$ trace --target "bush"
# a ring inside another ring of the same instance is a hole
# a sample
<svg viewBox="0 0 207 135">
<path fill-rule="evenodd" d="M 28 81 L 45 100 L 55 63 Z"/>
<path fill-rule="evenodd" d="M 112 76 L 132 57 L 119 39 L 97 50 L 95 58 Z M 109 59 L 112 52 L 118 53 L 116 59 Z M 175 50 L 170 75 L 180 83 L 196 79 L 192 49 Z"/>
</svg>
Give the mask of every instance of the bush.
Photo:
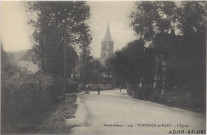
<svg viewBox="0 0 207 135">
<path fill-rule="evenodd" d="M 152 87 L 148 86 L 148 85 L 140 87 L 137 86 L 139 85 L 135 85 L 128 83 L 127 86 L 127 92 L 130 96 L 140 99 L 145 99 L 149 97 L 153 92 L 153 91 Z"/>
<path fill-rule="evenodd" d="M 61 97 L 63 93 L 63 79 L 58 77 L 59 78 L 55 78 L 52 84 L 48 87 L 47 88 L 48 93 L 49 92 L 51 97 L 54 103 L 55 101 L 56 103 L 60 101 L 61 100 L 60 96 Z"/>
<path fill-rule="evenodd" d="M 72 92 L 77 92 L 78 88 L 78 83 L 71 80 L 70 79 L 67 83 L 67 91 L 65 91 L 69 93 Z"/>
<path fill-rule="evenodd" d="M 167 91 L 163 94 L 165 95 L 157 95 L 154 93 L 147 98 L 147 100 L 154 101 L 159 103 L 168 105 L 169 106 L 174 106 L 189 109 L 194 111 L 198 111 L 201 112 L 205 111 L 205 98 L 194 97 L 193 93 L 191 92 L 187 92 L 179 90 L 176 90 L 172 91 Z"/>
<path fill-rule="evenodd" d="M 134 90 L 135 92 L 133 85 L 128 83 L 127 84 L 127 94 L 133 97 L 135 97 L 135 95 Z"/>
<path fill-rule="evenodd" d="M 127 86 L 127 94 L 131 96 L 138 99 L 142 99 L 160 103 L 163 104 L 165 104 L 169 106 L 173 106 L 190 109 L 191 110 L 203 112 L 205 111 L 205 105 L 206 107 L 205 100 L 205 95 L 203 94 L 195 94 L 195 90 L 188 90 L 186 91 L 182 89 L 178 89 L 165 90 L 165 91 L 164 95 L 163 95 L 159 93 L 155 93 L 151 87 L 147 85 L 141 87 L 141 88 L 135 85 L 128 83 Z"/>
<path fill-rule="evenodd" d="M 50 76 L 44 75 L 40 72 L 39 72 L 35 74 L 27 74 L 20 72 L 16 72 L 13 76 L 7 77 L 6 75 L 1 77 L 3 78 L 2 83 L 2 116 L 1 114 L 2 120 L 2 132 L 4 133 L 15 132 L 21 128 L 26 127 L 30 128 L 39 123 L 42 121 L 42 118 L 47 111 L 55 105 L 54 99 L 58 96 L 58 92 L 60 93 L 61 89 L 56 89 L 61 87 L 56 84 L 60 84 L 58 82 L 54 83 L 54 81 Z"/>
</svg>

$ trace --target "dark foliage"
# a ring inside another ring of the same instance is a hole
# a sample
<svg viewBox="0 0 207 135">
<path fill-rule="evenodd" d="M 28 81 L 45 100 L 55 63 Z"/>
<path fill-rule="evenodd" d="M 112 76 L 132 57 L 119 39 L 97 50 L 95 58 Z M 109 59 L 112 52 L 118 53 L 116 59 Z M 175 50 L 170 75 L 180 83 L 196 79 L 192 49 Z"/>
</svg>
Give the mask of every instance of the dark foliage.
<svg viewBox="0 0 207 135">
<path fill-rule="evenodd" d="M 139 38 L 145 41 L 139 40 L 130 43 L 120 51 L 115 52 L 114 57 L 106 61 L 108 72 L 115 75 L 116 83 L 123 84 L 123 81 L 127 83 L 128 94 L 141 99 L 146 99 L 156 101 L 170 105 L 173 105 L 192 108 L 196 108 L 199 110 L 204 110 L 205 102 L 205 74 L 206 70 L 205 67 L 206 61 L 205 57 L 206 43 L 206 12 L 205 8 L 206 4 L 205 2 L 182 2 L 178 4 L 174 2 L 162 2 L 164 1 L 156 2 L 151 1 L 149 2 L 137 2 L 136 9 L 132 12 L 130 17 L 132 21 L 131 24 Z"/>
<path fill-rule="evenodd" d="M 140 92 L 144 94 L 146 91 L 148 96 L 148 88 L 145 89 L 147 89 L 144 93 L 140 91 L 139 86 L 142 83 L 145 87 L 152 86 L 154 73 L 155 59 L 154 55 L 151 49 L 145 48 L 144 45 L 144 41 L 142 40 L 136 40 L 132 42 L 131 42 L 125 47 L 120 51 L 115 52 L 114 56 L 113 57 L 106 60 L 106 67 L 109 71 L 111 70 L 115 76 L 116 82 L 119 85 L 117 86 L 122 85 L 122 87 L 126 85 L 132 92 L 128 92 L 131 94 L 135 96 L 140 96 Z"/>
<path fill-rule="evenodd" d="M 47 73 L 56 77 L 59 76 L 63 76 L 64 68 L 63 69 L 65 63 L 66 67 L 66 76 L 69 77 L 73 69 L 75 68 L 77 60 L 77 54 L 74 49 L 82 46 L 85 41 L 90 39 L 89 31 L 89 27 L 85 23 L 89 16 L 89 7 L 83 2 L 28 2 L 28 11 L 32 13 L 35 12 L 37 13 L 37 20 L 33 20 L 31 19 L 30 23 L 35 27 L 35 31 L 33 34 L 35 44 L 34 48 L 33 48 L 40 66 L 43 72 Z M 64 62 L 64 53 L 66 60 Z"/>
<path fill-rule="evenodd" d="M 21 70 L 18 70 L 16 67 L 15 70 L 10 72 L 13 72 L 14 74 L 8 76 L 9 72 L 2 74 L 2 78 L 3 78 L 2 82 L 1 101 L 1 128 L 1 132 L 4 133 L 21 133 L 28 132 L 40 123 L 48 110 L 52 108 L 54 104 L 58 103 L 59 102 L 54 102 L 57 96 L 51 96 L 52 91 L 54 91 L 54 89 L 48 89 L 52 84 L 53 83 L 54 83 L 52 78 L 48 76 L 42 75 L 40 72 L 35 74 L 27 74 Z"/>
</svg>

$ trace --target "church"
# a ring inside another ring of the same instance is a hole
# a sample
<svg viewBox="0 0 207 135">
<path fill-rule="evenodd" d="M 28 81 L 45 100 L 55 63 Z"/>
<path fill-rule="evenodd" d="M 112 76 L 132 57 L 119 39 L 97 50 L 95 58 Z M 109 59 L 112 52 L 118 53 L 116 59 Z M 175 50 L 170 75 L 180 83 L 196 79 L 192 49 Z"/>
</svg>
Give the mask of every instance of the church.
<svg viewBox="0 0 207 135">
<path fill-rule="evenodd" d="M 111 57 L 113 56 L 114 44 L 114 43 L 111 36 L 110 31 L 109 25 L 108 23 L 104 38 L 103 39 L 101 42 L 101 55 L 100 59 L 99 59 L 102 65 L 105 66 L 105 61 L 106 59 Z M 111 75 L 104 73 L 102 74 L 104 75 L 102 75 L 104 79 L 102 87 L 102 89 L 112 89 L 113 81 L 113 79 Z"/>
<path fill-rule="evenodd" d="M 101 54 L 100 61 L 102 65 L 105 65 L 105 60 L 108 58 L 113 56 L 114 44 L 114 43 L 111 37 L 110 31 L 109 24 L 108 24 L 105 35 L 101 43 Z"/>
</svg>

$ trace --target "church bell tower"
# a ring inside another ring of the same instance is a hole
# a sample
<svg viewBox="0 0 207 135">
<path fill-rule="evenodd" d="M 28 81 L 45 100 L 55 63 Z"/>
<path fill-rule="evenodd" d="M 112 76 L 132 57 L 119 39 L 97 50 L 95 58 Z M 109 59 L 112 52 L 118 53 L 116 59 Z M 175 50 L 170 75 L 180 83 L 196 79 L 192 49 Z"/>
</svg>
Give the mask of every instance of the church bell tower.
<svg viewBox="0 0 207 135">
<path fill-rule="evenodd" d="M 106 59 L 112 56 L 113 54 L 113 41 L 111 37 L 109 26 L 109 24 L 108 24 L 106 32 L 104 37 L 101 43 L 101 62 L 104 66 L 105 64 L 105 59 Z"/>
</svg>

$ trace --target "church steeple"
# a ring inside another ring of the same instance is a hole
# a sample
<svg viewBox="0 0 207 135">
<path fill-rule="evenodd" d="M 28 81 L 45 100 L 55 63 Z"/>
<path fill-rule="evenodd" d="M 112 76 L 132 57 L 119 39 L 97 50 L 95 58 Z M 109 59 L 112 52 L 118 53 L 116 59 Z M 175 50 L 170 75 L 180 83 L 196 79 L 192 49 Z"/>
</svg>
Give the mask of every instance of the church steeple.
<svg viewBox="0 0 207 135">
<path fill-rule="evenodd" d="M 102 41 L 112 41 L 113 42 L 112 38 L 111 37 L 109 26 L 109 24 L 108 24 L 106 32 L 104 37 Z"/>
<path fill-rule="evenodd" d="M 101 43 L 101 62 L 104 66 L 105 64 L 105 59 L 106 59 L 112 56 L 113 54 L 113 41 L 111 37 L 109 26 L 109 24 L 108 24 L 106 32 L 104 37 Z"/>
</svg>

